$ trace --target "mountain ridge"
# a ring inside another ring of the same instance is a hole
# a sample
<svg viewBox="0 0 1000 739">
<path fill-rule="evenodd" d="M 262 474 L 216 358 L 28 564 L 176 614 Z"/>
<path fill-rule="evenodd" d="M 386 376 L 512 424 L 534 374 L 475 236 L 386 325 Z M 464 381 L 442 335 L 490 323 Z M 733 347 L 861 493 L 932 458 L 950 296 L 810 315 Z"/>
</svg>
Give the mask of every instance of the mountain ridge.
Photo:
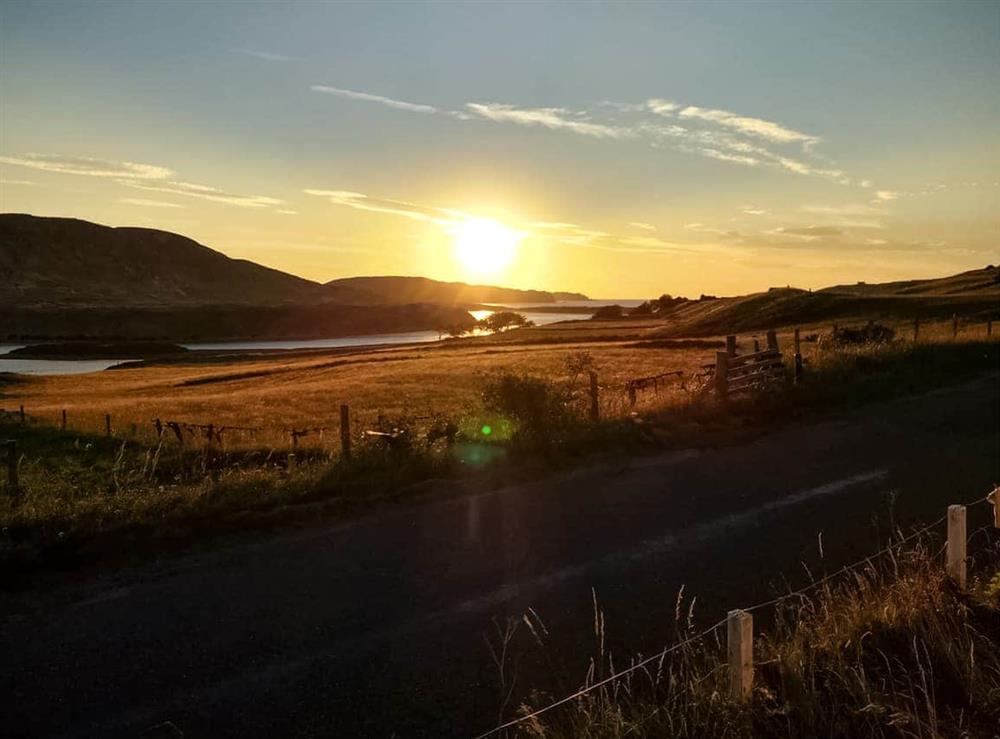
<svg viewBox="0 0 1000 739">
<path fill-rule="evenodd" d="M 80 219 L 0 213 L 0 307 L 45 308 L 97 306 L 111 308 L 139 307 L 154 309 L 202 306 L 273 306 L 334 304 L 355 306 L 424 303 L 452 306 L 482 303 L 487 295 L 502 295 L 507 302 L 553 302 L 563 295 L 585 298 L 577 294 L 442 282 L 422 277 L 349 277 L 322 284 L 247 260 L 231 257 L 178 233 L 141 227 L 111 227 Z M 363 288 L 368 282 L 380 288 L 374 291 Z M 399 285 L 400 293 L 392 294 L 390 284 Z"/>
</svg>

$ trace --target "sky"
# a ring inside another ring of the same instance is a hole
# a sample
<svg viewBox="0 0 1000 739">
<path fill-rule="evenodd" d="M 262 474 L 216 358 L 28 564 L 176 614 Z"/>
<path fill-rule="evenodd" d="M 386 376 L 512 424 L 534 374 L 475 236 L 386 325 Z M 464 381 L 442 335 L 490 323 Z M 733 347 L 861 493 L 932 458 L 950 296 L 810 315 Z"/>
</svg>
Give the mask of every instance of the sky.
<svg viewBox="0 0 1000 739">
<path fill-rule="evenodd" d="M 814 288 L 840 283 L 940 276 L 1000 261 L 1000 2 L 806 2 L 593 3 L 45 2 L 0 0 L 0 210 L 164 229 L 189 236 L 232 257 L 245 258 L 318 281 L 367 274 L 402 274 L 530 288 L 579 291 L 606 298 L 745 293 L 780 285 Z"/>
</svg>

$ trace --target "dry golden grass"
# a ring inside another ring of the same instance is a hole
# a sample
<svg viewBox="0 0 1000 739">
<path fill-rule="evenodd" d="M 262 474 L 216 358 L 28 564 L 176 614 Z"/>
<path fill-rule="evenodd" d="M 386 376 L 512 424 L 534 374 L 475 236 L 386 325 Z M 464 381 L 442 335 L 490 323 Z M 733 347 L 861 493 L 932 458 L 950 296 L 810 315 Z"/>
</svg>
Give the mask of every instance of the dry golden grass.
<svg viewBox="0 0 1000 739">
<path fill-rule="evenodd" d="M 272 359 L 228 364 L 157 366 L 118 370 L 79 376 L 34 377 L 7 387 L 3 405 L 10 410 L 22 404 L 31 417 L 52 425 L 59 424 L 62 408 L 67 410 L 69 427 L 93 433 L 104 430 L 104 414 L 111 413 L 115 430 L 125 432 L 134 424 L 146 433 L 152 429 L 151 419 L 159 418 L 222 426 L 266 427 L 274 430 L 275 441 L 288 436 L 281 429 L 337 426 L 340 403 L 348 403 L 358 424 L 365 425 L 381 412 L 389 417 L 403 414 L 463 416 L 476 406 L 483 375 L 497 371 L 520 372 L 567 380 L 566 356 L 576 352 L 589 351 L 597 366 L 608 409 L 624 398 L 624 384 L 627 379 L 678 369 L 690 376 L 714 356 L 712 349 L 684 350 L 630 348 L 622 344 L 599 343 L 568 346 L 433 348 L 359 353 L 343 357 Z M 653 396 L 652 391 L 641 398 L 648 403 Z"/>
<path fill-rule="evenodd" d="M 305 437 L 301 444 L 334 446 L 341 403 L 350 404 L 356 431 L 370 427 L 381 413 L 387 417 L 444 415 L 455 419 L 476 413 L 483 375 L 500 371 L 526 373 L 558 381 L 570 379 L 565 358 L 584 351 L 591 354 L 600 378 L 602 414 L 609 417 L 661 411 L 688 396 L 673 385 L 640 391 L 635 409 L 628 405 L 625 383 L 630 379 L 681 369 L 688 382 L 714 360 L 716 348 L 638 348 L 635 338 L 663 323 L 646 320 L 604 323 L 576 322 L 435 346 L 359 351 L 349 354 L 240 360 L 225 363 L 149 366 L 83 375 L 27 377 L 6 387 L 0 405 L 11 411 L 23 404 L 29 416 L 42 424 L 59 425 L 62 409 L 67 411 L 69 428 L 88 433 L 103 433 L 105 414 L 111 414 L 115 435 L 152 440 L 154 418 L 231 427 L 259 427 L 266 430 L 253 435 L 232 430 L 225 435 L 226 446 L 289 446 L 289 429 L 328 427 L 335 433 Z M 930 343 L 951 340 L 950 322 L 922 325 L 919 340 Z M 764 332 L 740 335 L 740 353 L 752 351 L 754 337 L 764 346 Z M 802 341 L 802 352 L 807 365 L 819 361 L 817 343 Z M 986 326 L 964 326 L 959 340 L 982 339 Z M 792 332 L 779 331 L 779 342 L 788 357 L 791 353 Z M 536 343 L 575 334 L 583 340 L 578 343 Z M 803 338 L 830 330 L 824 325 L 801 328 Z M 912 324 L 897 325 L 900 337 L 912 337 Z M 631 337 L 622 341 L 606 340 L 613 335 Z"/>
</svg>

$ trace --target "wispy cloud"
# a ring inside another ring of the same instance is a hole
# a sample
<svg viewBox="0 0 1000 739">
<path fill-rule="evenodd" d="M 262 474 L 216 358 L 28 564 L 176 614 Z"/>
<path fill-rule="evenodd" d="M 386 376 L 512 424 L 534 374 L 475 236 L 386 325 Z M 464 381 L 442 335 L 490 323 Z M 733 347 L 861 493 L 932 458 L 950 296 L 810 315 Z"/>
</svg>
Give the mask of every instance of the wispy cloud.
<svg viewBox="0 0 1000 739">
<path fill-rule="evenodd" d="M 231 49 L 233 53 L 239 54 L 266 61 L 273 62 L 287 62 L 297 60 L 297 57 L 266 51 L 246 49 Z"/>
<path fill-rule="evenodd" d="M 148 182 L 121 180 L 120 184 L 143 191 L 176 195 L 239 207 L 250 208 L 260 208 L 281 205 L 284 201 L 272 197 L 257 195 L 244 195 L 231 193 L 209 186 L 184 182 Z"/>
<path fill-rule="evenodd" d="M 159 166 L 128 161 L 118 162 L 82 157 L 27 153 L 14 156 L 0 156 L 0 163 L 56 173 L 123 179 L 150 180 L 167 179 L 174 174 L 170 169 Z"/>
<path fill-rule="evenodd" d="M 714 123 L 738 131 L 743 134 L 777 143 L 800 143 L 804 145 L 811 145 L 820 142 L 819 137 L 799 132 L 768 120 L 741 115 L 724 110 L 704 108 L 696 106 L 686 106 L 676 114 L 681 118 L 694 118 Z M 650 100 L 650 108 L 662 115 L 662 111 L 653 108 L 654 101 Z"/>
<path fill-rule="evenodd" d="M 143 207 L 163 208 L 172 209 L 180 209 L 186 206 L 170 202 L 140 198 L 120 198 L 118 202 L 125 204 Z"/>
<path fill-rule="evenodd" d="M 600 138 L 626 138 L 635 134 L 627 128 L 591 122 L 585 114 L 571 111 L 564 108 L 518 108 L 512 105 L 496 103 L 467 103 L 466 108 L 482 118 L 497 122 L 506 122 L 529 126 L 540 126 L 551 129 L 564 129 L 578 134 Z"/>
<path fill-rule="evenodd" d="M 641 222 L 630 222 L 628 225 L 631 227 L 640 229 L 650 231 L 656 230 L 656 226 L 652 224 Z"/>
<path fill-rule="evenodd" d="M 894 191 L 886 190 L 879 190 L 875 192 L 875 198 L 877 201 L 884 202 L 895 200 L 899 197 L 899 193 Z"/>
<path fill-rule="evenodd" d="M 743 206 L 740 210 L 741 213 L 745 215 L 756 216 L 766 215 L 768 211 L 764 209 L 753 207 L 755 206 Z"/>
<path fill-rule="evenodd" d="M 4 178 L 0 178 L 0 185 L 19 186 L 36 187 L 37 183 L 28 180 L 8 179 Z"/>
<path fill-rule="evenodd" d="M 332 95 L 355 100 L 377 103 L 388 107 L 425 114 L 433 114 L 438 112 L 438 108 L 430 105 L 421 104 L 398 100 L 378 95 L 322 85 L 313 85 L 310 89 L 316 92 Z"/>
<path fill-rule="evenodd" d="M 425 206 L 399 200 L 370 197 L 364 194 L 351 191 L 312 189 L 306 189 L 305 194 L 324 198 L 332 204 L 372 212 L 389 214 L 444 226 L 450 225 L 464 217 L 465 213 L 455 210 Z"/>
<path fill-rule="evenodd" d="M 813 225 L 804 227 L 778 227 L 767 233 L 771 233 L 802 238 L 806 240 L 813 240 L 821 238 L 830 238 L 842 236 L 845 233 L 839 228 L 831 226 L 818 226 Z"/>
<path fill-rule="evenodd" d="M 478 119 L 499 123 L 538 127 L 600 139 L 643 140 L 656 148 L 668 147 L 712 159 L 742 166 L 774 168 L 801 175 L 825 178 L 844 185 L 851 184 L 851 179 L 841 170 L 803 160 L 800 155 L 818 157 L 812 149 L 822 142 L 822 138 L 767 119 L 739 114 L 731 111 L 685 104 L 661 98 L 650 98 L 642 103 L 603 101 L 596 104 L 592 110 L 575 110 L 564 107 L 525 107 L 499 102 L 468 102 L 461 109 L 447 110 L 432 105 L 398 100 L 370 93 L 314 84 L 312 90 L 342 97 L 430 115 L 436 114 L 463 121 Z"/>
<path fill-rule="evenodd" d="M 240 207 L 253 208 L 271 207 L 283 204 L 283 200 L 261 195 L 245 195 L 228 192 L 207 185 L 171 180 L 175 173 L 167 167 L 126 161 L 116 162 L 85 157 L 39 154 L 21 154 L 14 156 L 0 156 L 0 163 L 30 168 L 53 173 L 114 179 L 121 186 L 142 191 L 176 195 Z M 162 201 L 138 198 L 121 198 L 120 203 L 152 207 L 184 207 Z"/>
</svg>

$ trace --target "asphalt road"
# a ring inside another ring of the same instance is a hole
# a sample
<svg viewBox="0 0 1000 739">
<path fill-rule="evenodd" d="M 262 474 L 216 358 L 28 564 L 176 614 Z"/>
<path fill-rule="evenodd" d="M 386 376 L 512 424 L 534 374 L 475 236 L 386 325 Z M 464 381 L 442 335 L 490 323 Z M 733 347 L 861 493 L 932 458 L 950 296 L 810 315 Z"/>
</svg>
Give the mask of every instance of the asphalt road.
<svg viewBox="0 0 1000 739">
<path fill-rule="evenodd" d="M 671 640 L 677 588 L 698 596 L 696 615 L 715 622 L 726 609 L 764 600 L 783 582 L 804 583 L 806 570 L 825 573 L 876 548 L 891 521 L 906 525 L 938 517 L 948 503 L 983 496 L 1000 477 L 1000 378 L 993 376 L 957 387 L 869 408 L 817 423 L 791 426 L 748 444 L 706 451 L 677 452 L 588 469 L 530 484 L 388 510 L 348 524 L 270 535 L 205 553 L 176 557 L 70 586 L 6 596 L 0 610 L 0 699 L 5 737 L 129 737 L 169 720 L 188 737 L 403 736 L 465 736 L 492 726 L 496 718 L 496 676 L 484 640 L 493 620 L 535 608 L 550 626 L 555 649 L 571 674 L 581 675 L 590 647 L 592 587 L 604 607 L 610 640 L 619 654 L 658 649 Z"/>
</svg>

